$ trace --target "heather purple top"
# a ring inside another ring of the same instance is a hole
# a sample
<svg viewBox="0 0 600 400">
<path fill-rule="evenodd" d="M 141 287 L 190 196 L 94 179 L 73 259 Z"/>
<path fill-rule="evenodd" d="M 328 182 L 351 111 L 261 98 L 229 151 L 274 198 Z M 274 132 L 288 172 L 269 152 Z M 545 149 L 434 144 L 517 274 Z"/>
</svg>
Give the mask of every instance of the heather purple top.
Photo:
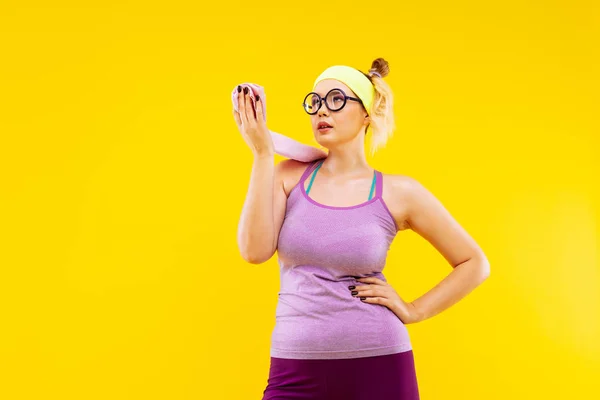
<svg viewBox="0 0 600 400">
<path fill-rule="evenodd" d="M 412 349 L 407 329 L 400 319 L 389 309 L 382 305 L 366 303 L 351 295 L 348 285 L 364 285 L 352 276 L 374 276 L 387 282 L 383 272 L 388 250 L 397 232 L 396 223 L 382 198 L 382 173 L 375 170 L 376 186 L 375 196 L 361 204 L 347 207 L 328 206 L 315 201 L 306 193 L 305 182 L 311 172 L 319 166 L 323 159 L 310 163 L 288 198 L 285 216 L 278 240 L 278 260 L 280 268 L 280 289 L 276 311 L 276 323 L 272 332 L 270 353 L 271 357 L 299 359 L 331 359 L 356 358 L 390 354 L 407 351 Z"/>
</svg>

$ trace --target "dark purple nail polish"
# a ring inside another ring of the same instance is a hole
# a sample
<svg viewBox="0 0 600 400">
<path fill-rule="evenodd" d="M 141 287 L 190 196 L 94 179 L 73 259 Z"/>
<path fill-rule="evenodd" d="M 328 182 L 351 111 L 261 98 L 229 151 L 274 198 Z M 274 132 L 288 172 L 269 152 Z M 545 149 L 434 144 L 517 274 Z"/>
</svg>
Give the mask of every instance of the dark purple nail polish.
<svg viewBox="0 0 600 400">
<path fill-rule="evenodd" d="M 363 301 L 367 298 L 364 297 L 360 297 L 361 301 Z"/>
<path fill-rule="evenodd" d="M 255 96 L 256 100 L 257 101 L 261 100 L 260 99 L 259 95 L 257 95 Z"/>
<path fill-rule="evenodd" d="M 237 88 L 238 93 L 241 92 L 241 87 L 239 84 Z"/>
<path fill-rule="evenodd" d="M 352 291 L 351 294 L 353 295 L 357 295 L 358 293 L 358 291 Z"/>
<path fill-rule="evenodd" d="M 355 289 L 355 286 L 348 286 L 349 291 L 350 290 Z"/>
<path fill-rule="evenodd" d="M 249 88 L 245 87 L 244 87 L 243 91 L 244 89 L 244 94 L 247 94 L 248 93 L 248 89 Z"/>
</svg>

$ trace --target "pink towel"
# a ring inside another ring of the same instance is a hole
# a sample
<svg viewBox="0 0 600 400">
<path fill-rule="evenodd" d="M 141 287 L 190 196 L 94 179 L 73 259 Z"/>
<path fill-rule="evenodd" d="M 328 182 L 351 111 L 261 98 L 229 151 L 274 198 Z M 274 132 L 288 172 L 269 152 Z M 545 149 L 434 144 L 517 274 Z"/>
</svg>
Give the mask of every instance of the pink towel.
<svg viewBox="0 0 600 400">
<path fill-rule="evenodd" d="M 273 141 L 274 149 L 275 153 L 288 158 L 304 162 L 309 162 L 326 157 L 327 152 L 317 148 L 307 145 L 301 143 L 282 134 L 270 130 L 271 137 Z M 256 104 L 255 95 L 259 95 L 263 105 L 263 114 L 265 121 L 267 113 L 266 102 L 266 96 L 262 86 L 252 83 L 243 83 L 238 86 L 247 87 L 251 90 L 252 94 L 251 99 L 254 109 L 256 109 Z M 236 84 L 232 92 L 232 96 L 233 106 L 236 111 L 239 111 L 238 106 L 238 93 Z"/>
</svg>

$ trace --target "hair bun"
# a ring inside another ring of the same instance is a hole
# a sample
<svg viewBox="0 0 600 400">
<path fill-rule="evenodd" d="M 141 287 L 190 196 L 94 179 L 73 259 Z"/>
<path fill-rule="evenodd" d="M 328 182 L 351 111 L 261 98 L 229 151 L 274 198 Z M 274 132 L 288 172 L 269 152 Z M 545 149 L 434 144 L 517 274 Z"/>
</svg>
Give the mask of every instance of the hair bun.
<svg viewBox="0 0 600 400">
<path fill-rule="evenodd" d="M 387 61 L 385 59 L 381 58 L 377 58 L 372 62 L 371 67 L 369 70 L 369 76 L 371 76 L 375 75 L 381 78 L 386 77 L 389 73 L 389 65 Z"/>
</svg>

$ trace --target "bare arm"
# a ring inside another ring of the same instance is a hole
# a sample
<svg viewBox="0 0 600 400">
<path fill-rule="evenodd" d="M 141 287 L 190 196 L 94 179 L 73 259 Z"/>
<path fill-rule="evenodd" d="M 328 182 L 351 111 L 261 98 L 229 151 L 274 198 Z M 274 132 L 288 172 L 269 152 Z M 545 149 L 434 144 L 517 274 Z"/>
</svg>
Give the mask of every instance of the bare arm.
<svg viewBox="0 0 600 400">
<path fill-rule="evenodd" d="M 259 264 L 269 259 L 274 253 L 276 246 L 275 216 L 280 212 L 274 212 L 274 204 L 280 204 L 283 187 L 280 183 L 281 179 L 277 173 L 279 169 L 274 166 L 274 148 L 270 134 L 265 122 L 262 102 L 256 94 L 256 109 L 253 108 L 248 88 L 237 87 L 239 112 L 234 108 L 233 112 L 236 123 L 244 139 L 252 151 L 254 156 L 249 186 L 238 227 L 237 238 L 238 247 L 243 258 L 250 263 Z"/>
<path fill-rule="evenodd" d="M 459 224 L 436 197 L 421 184 L 413 179 L 409 180 L 409 214 L 407 222 L 411 229 L 432 244 L 450 264 L 453 269 L 443 280 L 425 294 L 411 302 L 417 316 L 414 322 L 425 320 L 452 306 L 482 283 L 490 275 L 490 265 L 484 253 L 473 239 Z"/>
<path fill-rule="evenodd" d="M 270 257 L 273 253 L 273 207 L 274 165 L 273 154 L 262 156 L 255 156 L 253 162 L 248 190 L 239 222 L 237 239 L 240 252 L 243 258 L 250 263 L 257 264 Z"/>
<path fill-rule="evenodd" d="M 273 154 L 266 156 L 255 156 L 253 164 L 249 187 L 238 227 L 238 247 L 243 258 L 248 262 L 254 264 L 260 264 L 270 259 L 277 249 L 279 233 L 284 219 L 287 197 L 283 187 L 283 179 L 284 169 L 297 161 L 285 160 L 274 166 Z"/>
</svg>

